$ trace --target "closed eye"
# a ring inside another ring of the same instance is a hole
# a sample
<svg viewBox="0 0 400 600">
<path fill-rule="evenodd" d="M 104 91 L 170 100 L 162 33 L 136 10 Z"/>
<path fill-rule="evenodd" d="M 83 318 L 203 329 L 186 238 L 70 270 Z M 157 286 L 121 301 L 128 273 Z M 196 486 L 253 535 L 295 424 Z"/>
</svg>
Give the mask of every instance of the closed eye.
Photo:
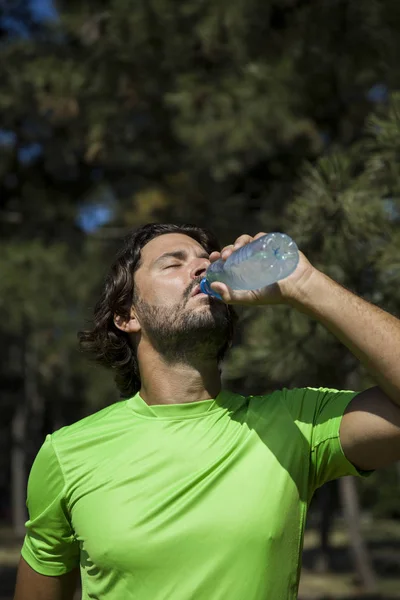
<svg viewBox="0 0 400 600">
<path fill-rule="evenodd" d="M 170 265 L 166 265 L 168 266 L 164 267 L 164 270 L 167 269 L 178 267 L 181 265 L 179 264 L 172 264 Z"/>
</svg>

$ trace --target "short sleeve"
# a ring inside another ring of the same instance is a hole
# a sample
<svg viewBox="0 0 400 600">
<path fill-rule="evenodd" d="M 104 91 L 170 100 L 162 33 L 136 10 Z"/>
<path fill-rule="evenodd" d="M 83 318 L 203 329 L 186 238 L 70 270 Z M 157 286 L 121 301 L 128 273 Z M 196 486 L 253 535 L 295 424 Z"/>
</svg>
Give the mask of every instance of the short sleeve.
<svg viewBox="0 0 400 600">
<path fill-rule="evenodd" d="M 25 524 L 26 534 L 21 553 L 26 562 L 36 571 L 41 574 L 51 576 L 58 576 L 66 573 L 79 565 L 79 545 L 75 538 L 69 517 L 65 499 L 65 483 L 62 471 L 52 442 L 52 438 L 49 434 L 37 455 L 32 467 L 28 481 L 27 504 L 29 519 Z"/>
<path fill-rule="evenodd" d="M 339 432 L 342 418 L 348 405 L 358 392 L 331 389 L 327 388 L 299 388 L 291 390 L 286 390 L 286 403 L 301 432 L 308 440 L 310 451 L 310 487 L 311 493 L 328 481 L 347 475 L 364 476 L 370 475 L 370 471 L 360 471 L 346 458 L 341 445 Z"/>
</svg>

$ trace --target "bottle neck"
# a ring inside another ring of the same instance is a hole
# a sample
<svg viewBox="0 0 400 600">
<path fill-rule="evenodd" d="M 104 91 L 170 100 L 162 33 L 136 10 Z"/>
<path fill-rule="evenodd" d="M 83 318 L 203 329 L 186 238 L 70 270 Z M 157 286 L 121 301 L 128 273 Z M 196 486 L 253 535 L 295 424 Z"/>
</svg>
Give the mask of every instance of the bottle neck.
<svg viewBox="0 0 400 600">
<path fill-rule="evenodd" d="M 211 288 L 209 283 L 207 279 L 203 278 L 200 283 L 200 288 L 202 293 L 218 298 L 220 300 L 222 300 L 221 296 Z"/>
</svg>

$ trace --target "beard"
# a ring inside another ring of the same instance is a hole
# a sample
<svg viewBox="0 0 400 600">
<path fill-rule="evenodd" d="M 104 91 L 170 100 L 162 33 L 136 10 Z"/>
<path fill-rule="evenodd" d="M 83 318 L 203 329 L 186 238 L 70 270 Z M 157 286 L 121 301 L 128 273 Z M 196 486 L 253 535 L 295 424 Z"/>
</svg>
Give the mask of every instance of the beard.
<svg viewBox="0 0 400 600">
<path fill-rule="evenodd" d="M 135 298 L 135 308 L 144 333 L 148 338 L 151 344 L 168 364 L 178 363 L 191 364 L 200 360 L 216 360 L 220 363 L 232 344 L 238 317 L 234 308 L 212 297 L 199 301 L 204 304 L 203 308 L 188 309 L 187 304 L 194 288 L 198 284 L 196 280 L 185 293 L 182 303 L 174 307 L 167 307 L 151 305 L 141 298 Z"/>
</svg>

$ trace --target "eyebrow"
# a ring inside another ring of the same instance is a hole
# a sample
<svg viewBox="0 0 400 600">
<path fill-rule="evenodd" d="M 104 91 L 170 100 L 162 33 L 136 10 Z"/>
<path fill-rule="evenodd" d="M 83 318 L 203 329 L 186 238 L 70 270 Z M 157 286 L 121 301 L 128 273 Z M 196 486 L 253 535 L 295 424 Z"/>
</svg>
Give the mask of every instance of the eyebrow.
<svg viewBox="0 0 400 600">
<path fill-rule="evenodd" d="M 187 259 L 188 254 L 186 250 L 177 250 L 175 251 L 167 252 L 163 254 L 154 261 L 152 265 L 153 267 L 169 258 L 174 258 L 183 261 Z M 209 254 L 205 251 L 196 257 L 199 258 L 204 258 L 208 259 L 209 258 Z"/>
</svg>

